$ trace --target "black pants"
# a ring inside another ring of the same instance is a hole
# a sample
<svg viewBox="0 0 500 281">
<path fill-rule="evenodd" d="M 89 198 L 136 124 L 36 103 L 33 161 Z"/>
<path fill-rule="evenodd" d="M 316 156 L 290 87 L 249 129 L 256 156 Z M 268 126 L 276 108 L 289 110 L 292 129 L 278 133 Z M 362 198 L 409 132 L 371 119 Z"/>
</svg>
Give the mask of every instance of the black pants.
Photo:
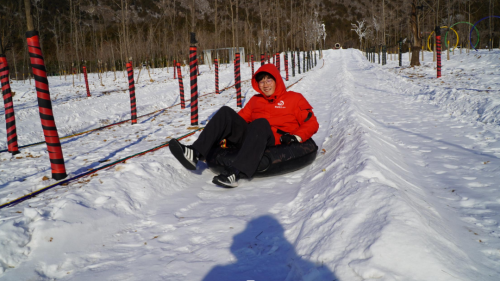
<svg viewBox="0 0 500 281">
<path fill-rule="evenodd" d="M 252 177 L 255 172 L 267 146 L 275 146 L 275 141 L 274 136 L 268 121 L 264 118 L 258 119 L 248 123 L 233 110 L 229 107 L 225 106 L 219 110 L 209 122 L 198 138 L 193 144 L 192 147 L 203 156 L 206 157 L 211 149 L 222 140 L 225 139 L 230 143 L 235 144 L 239 149 L 238 155 L 234 161 L 233 166 L 248 177 Z"/>
</svg>

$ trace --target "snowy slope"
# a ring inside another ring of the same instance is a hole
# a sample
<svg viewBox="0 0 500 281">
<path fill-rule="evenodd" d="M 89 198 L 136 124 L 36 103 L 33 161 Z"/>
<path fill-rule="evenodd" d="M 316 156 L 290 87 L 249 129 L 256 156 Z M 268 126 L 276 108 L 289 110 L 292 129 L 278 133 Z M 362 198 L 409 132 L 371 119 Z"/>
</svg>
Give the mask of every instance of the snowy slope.
<svg viewBox="0 0 500 281">
<path fill-rule="evenodd" d="M 279 177 L 245 180 L 235 189 L 222 189 L 210 183 L 213 175 L 202 163 L 194 173 L 184 169 L 165 148 L 130 160 L 64 186 L 57 187 L 18 205 L 0 210 L 0 280 L 376 280 L 497 280 L 500 273 L 500 176 L 499 111 L 497 94 L 500 90 L 498 52 L 454 56 L 444 64 L 443 79 L 436 79 L 430 62 L 419 69 L 396 67 L 395 60 L 384 66 L 369 63 L 358 50 L 330 50 L 314 69 L 291 79 L 287 86 L 303 78 L 292 90 L 303 93 L 313 106 L 321 127 L 314 138 L 320 150 L 316 162 L 302 170 Z M 190 131 L 189 110 L 176 106 L 138 120 L 138 125 L 124 124 L 62 141 L 67 170 L 71 176 L 156 146 Z M 129 118 L 129 104 L 126 81 L 119 72 L 115 81 L 111 72 L 101 85 L 96 76 L 91 77 L 93 97 L 86 98 L 84 85 L 76 79 L 76 91 L 70 79 L 51 78 L 50 82 L 59 133 L 64 136 Z M 55 182 L 41 179 L 51 174 L 45 145 L 21 149 L 22 153 L 13 158 L 7 153 L 0 154 L 0 204 Z M 144 71 L 136 88 L 139 115 L 179 103 L 177 83 L 166 70 L 157 69 L 147 77 Z M 34 94 L 28 83 L 12 83 L 20 146 L 43 140 Z M 231 88 L 219 95 L 210 94 L 200 98 L 200 118 L 202 126 L 224 104 L 236 109 L 235 90 Z M 213 92 L 213 71 L 202 65 L 198 81 L 201 94 Z M 232 65 L 221 67 L 221 88 L 233 84 Z M 249 83 L 243 83 L 243 93 L 248 97 L 254 94 Z M 242 68 L 243 80 L 250 78 L 250 68 L 245 64 Z M 183 141 L 190 144 L 196 135 Z"/>
</svg>

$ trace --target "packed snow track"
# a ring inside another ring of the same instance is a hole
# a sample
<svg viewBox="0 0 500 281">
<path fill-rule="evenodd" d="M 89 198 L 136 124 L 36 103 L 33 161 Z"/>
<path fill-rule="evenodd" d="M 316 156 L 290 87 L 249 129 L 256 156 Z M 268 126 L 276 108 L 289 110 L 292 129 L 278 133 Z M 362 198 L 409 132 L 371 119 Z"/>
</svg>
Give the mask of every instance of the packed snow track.
<svg viewBox="0 0 500 281">
<path fill-rule="evenodd" d="M 206 281 L 243 280 L 500 280 L 500 151 L 498 117 L 500 100 L 474 93 L 479 86 L 458 81 L 461 76 L 445 75 L 454 71 L 452 62 L 444 63 L 442 84 L 432 77 L 432 67 L 425 64 L 421 68 L 430 71 L 413 75 L 414 69 L 396 67 L 396 61 L 385 66 L 369 63 L 360 51 L 350 50 L 327 50 L 314 69 L 291 78 L 287 86 L 303 78 L 290 89 L 303 94 L 314 108 L 321 129 L 313 137 L 319 148 L 316 161 L 304 169 L 281 176 L 240 181 L 238 189 L 224 189 L 211 184 L 213 175 L 203 162 L 195 172 L 188 171 L 165 149 L 137 157 L 72 183 L 52 189 L 18 205 L 0 210 L 0 280 L 202 280 Z M 153 147 L 190 131 L 189 109 L 176 107 L 139 120 L 137 125 L 124 124 L 62 141 L 67 170 L 73 176 L 104 164 Z M 116 80 L 110 72 L 102 84 L 91 74 L 93 97 L 86 98 L 80 81 L 76 93 L 70 82 L 54 77 L 50 79 L 57 124 L 61 135 L 79 132 L 128 118 L 128 93 L 122 91 L 128 83 L 120 72 Z M 0 154 L 0 205 L 54 182 L 42 179 L 51 175 L 45 145 L 23 148 L 20 155 Z M 178 85 L 165 70 L 155 69 L 151 77 L 136 85 L 138 116 L 178 103 Z M 21 81 L 10 85 L 18 93 L 14 99 L 20 145 L 42 140 L 35 98 L 30 85 Z M 230 88 L 219 95 L 207 95 L 199 100 L 199 113 L 203 126 L 223 104 L 236 109 L 235 90 Z M 198 80 L 201 95 L 213 91 L 213 69 L 203 65 Z M 453 58 L 470 76 L 476 63 L 464 54 Z M 221 85 L 231 85 L 233 77 L 231 64 L 220 69 Z M 500 82 L 496 77 L 485 81 L 494 93 L 500 92 Z M 243 83 L 245 102 L 255 93 L 249 83 Z M 495 63 L 485 71 L 500 77 L 498 54 Z M 467 104 L 487 108 L 480 116 L 467 110 Z M 250 68 L 246 63 L 242 65 L 242 80 L 250 78 Z M 198 133 L 182 142 L 190 144 Z"/>
</svg>

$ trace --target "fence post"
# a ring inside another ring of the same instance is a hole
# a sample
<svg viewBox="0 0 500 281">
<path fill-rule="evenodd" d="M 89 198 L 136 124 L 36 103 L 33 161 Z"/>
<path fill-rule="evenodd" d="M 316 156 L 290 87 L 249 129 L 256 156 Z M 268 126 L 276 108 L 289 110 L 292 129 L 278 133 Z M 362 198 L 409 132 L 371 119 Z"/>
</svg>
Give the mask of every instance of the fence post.
<svg viewBox="0 0 500 281">
<path fill-rule="evenodd" d="M 67 177 L 63 154 L 53 114 L 49 87 L 44 60 L 39 41 L 39 36 L 37 31 L 28 31 L 26 34 L 29 56 L 35 80 L 35 84 L 38 100 L 41 122 L 49 154 L 51 164 L 52 176 L 55 180 L 60 180 Z"/>
<path fill-rule="evenodd" d="M 386 55 L 387 57 L 386 51 L 387 53 L 386 45 L 383 45 L 382 48 L 382 65 L 386 65 L 387 63 L 387 59 Z"/>
<path fill-rule="evenodd" d="M 88 81 L 87 71 L 86 66 L 82 66 L 84 74 L 85 81 L 87 93 L 87 97 L 90 97 L 91 96 L 90 93 Z"/>
<path fill-rule="evenodd" d="M 293 50 L 291 51 L 292 67 L 292 77 L 295 77 L 295 54 Z"/>
<path fill-rule="evenodd" d="M 254 74 L 254 56 L 252 53 L 251 58 L 251 64 L 252 78 Z"/>
<path fill-rule="evenodd" d="M 301 51 L 297 50 L 297 56 L 298 70 L 298 74 L 301 74 L 301 70 L 300 59 L 300 52 Z"/>
<path fill-rule="evenodd" d="M 377 49 L 378 63 L 379 64 L 381 64 L 381 50 L 380 46 L 381 48 L 380 44 Z"/>
<path fill-rule="evenodd" d="M 198 125 L 198 101 L 197 78 L 197 49 L 196 44 L 197 42 L 195 38 L 195 33 L 191 33 L 191 45 L 189 50 L 190 66 L 190 75 L 191 97 L 191 126 L 195 126 Z"/>
<path fill-rule="evenodd" d="M 261 54 L 261 65 L 262 67 L 265 63 L 265 55 L 263 54 Z"/>
<path fill-rule="evenodd" d="M 177 63 L 176 65 L 176 61 L 174 58 L 173 63 L 173 77 L 174 79 L 178 78 L 176 76 L 177 71 L 176 70 Z"/>
<path fill-rule="evenodd" d="M 399 65 L 401 68 L 402 64 L 402 45 L 403 43 L 401 39 L 400 40 L 398 45 L 399 47 L 398 46 L 399 58 Z"/>
<path fill-rule="evenodd" d="M 303 57 L 304 61 L 304 71 L 303 71 L 304 73 L 308 71 L 309 71 L 309 51 L 304 51 Z"/>
<path fill-rule="evenodd" d="M 135 86 L 133 68 L 132 63 L 131 61 L 126 64 L 128 76 L 129 86 L 130 99 L 131 107 L 131 123 L 136 125 L 137 121 L 136 100 L 135 95 Z"/>
<path fill-rule="evenodd" d="M 180 96 L 181 104 L 181 109 L 185 109 L 185 105 L 184 90 L 183 82 L 182 77 L 181 66 L 179 62 L 176 63 L 178 81 L 179 83 Z"/>
<path fill-rule="evenodd" d="M 284 54 L 284 64 L 286 76 L 285 74 L 285 80 L 288 81 L 289 79 L 288 62 L 288 52 L 285 51 Z"/>
<path fill-rule="evenodd" d="M 14 107 L 13 105 L 12 94 L 9 81 L 9 69 L 5 54 L 4 56 L 2 53 L 0 56 L 0 75 L 1 89 L 4 103 L 5 111 L 6 130 L 7 138 L 8 151 L 13 155 L 20 153 L 18 148 L 17 135 L 15 121 Z"/>
<path fill-rule="evenodd" d="M 303 73 L 307 72 L 306 71 L 306 51 L 304 51 L 303 54 Z"/>
</svg>

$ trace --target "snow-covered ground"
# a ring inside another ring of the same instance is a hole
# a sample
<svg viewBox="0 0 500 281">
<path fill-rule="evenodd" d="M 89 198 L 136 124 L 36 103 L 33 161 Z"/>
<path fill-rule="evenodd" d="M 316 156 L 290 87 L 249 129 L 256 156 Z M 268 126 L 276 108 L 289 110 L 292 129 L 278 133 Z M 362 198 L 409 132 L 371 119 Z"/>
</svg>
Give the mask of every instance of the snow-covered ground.
<svg viewBox="0 0 500 281">
<path fill-rule="evenodd" d="M 391 59 L 386 66 L 369 63 L 360 51 L 350 50 L 326 50 L 316 68 L 291 78 L 287 85 L 304 78 L 290 89 L 303 93 L 313 106 L 321 126 L 314 139 L 320 148 L 316 161 L 304 169 L 278 177 L 244 180 L 234 189 L 219 188 L 211 183 L 213 175 L 202 162 L 194 173 L 184 169 L 165 148 L 129 160 L 63 186 L 56 187 L 17 205 L 0 210 L 0 280 L 296 280 L 500 280 L 500 70 L 500 51 L 456 54 L 443 61 L 443 78 L 436 79 L 431 53 L 426 52 L 423 66 L 410 69 L 407 55 L 401 68 Z M 176 106 L 139 119 L 136 125 L 124 124 L 61 140 L 67 171 L 70 177 L 151 148 L 191 131 L 190 110 Z M 131 110 L 124 72 L 109 73 L 101 80 L 90 74 L 92 97 L 87 99 L 83 79 L 58 77 L 49 78 L 56 121 L 60 137 L 128 119 Z M 13 157 L 6 152 L 0 154 L 0 205 L 53 183 L 45 144 L 20 149 L 22 153 Z M 166 70 L 154 69 L 150 77 L 143 69 L 136 91 L 139 116 L 179 103 L 178 84 Z M 43 141 L 33 84 L 12 82 L 19 145 Z M 236 92 L 233 87 L 217 95 L 213 94 L 214 70 L 202 65 L 198 80 L 201 97 L 199 103 L 201 127 L 224 104 L 236 109 Z M 221 88 L 234 84 L 231 64 L 221 66 Z M 247 100 L 254 93 L 249 82 L 243 82 L 242 91 Z M 250 79 L 251 68 L 246 63 L 242 67 L 242 80 Z M 184 78 L 185 89 L 189 89 L 189 78 Z M 182 142 L 192 143 L 195 134 Z M 2 124 L 0 133 L 5 139 L 5 128 Z M 5 123 L 2 109 L 0 123 Z M 0 149 L 7 149 L 5 140 Z"/>
</svg>

